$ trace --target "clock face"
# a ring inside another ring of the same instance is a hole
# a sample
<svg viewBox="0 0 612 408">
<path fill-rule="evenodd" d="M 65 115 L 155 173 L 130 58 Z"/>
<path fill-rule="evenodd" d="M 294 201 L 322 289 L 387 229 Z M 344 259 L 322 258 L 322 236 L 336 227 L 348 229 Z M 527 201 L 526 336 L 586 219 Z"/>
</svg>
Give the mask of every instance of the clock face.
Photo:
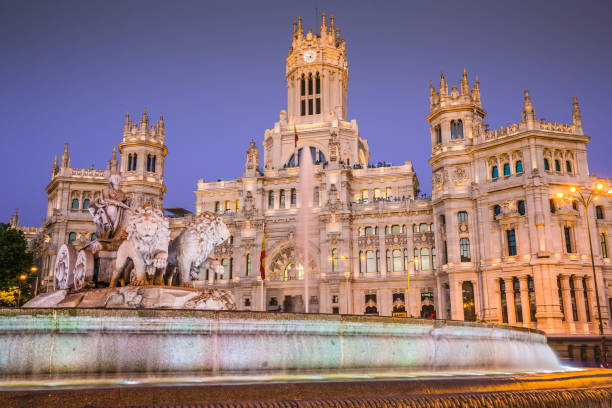
<svg viewBox="0 0 612 408">
<path fill-rule="evenodd" d="M 315 60 L 316 56 L 316 52 L 313 50 L 308 50 L 304 53 L 303 58 L 306 63 L 311 63 Z"/>
</svg>

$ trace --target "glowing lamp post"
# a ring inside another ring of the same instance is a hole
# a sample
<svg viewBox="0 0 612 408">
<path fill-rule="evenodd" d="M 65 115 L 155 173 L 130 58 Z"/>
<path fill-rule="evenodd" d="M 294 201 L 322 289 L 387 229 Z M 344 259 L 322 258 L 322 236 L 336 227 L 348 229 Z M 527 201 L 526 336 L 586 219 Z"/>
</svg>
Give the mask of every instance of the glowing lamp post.
<svg viewBox="0 0 612 408">
<path fill-rule="evenodd" d="M 585 208 L 587 228 L 592 270 L 593 277 L 598 317 L 599 334 L 602 338 L 602 347 L 601 352 L 603 356 L 604 365 L 607 363 L 607 357 L 601 310 L 598 286 L 595 268 L 594 258 L 590 226 L 589 211 L 589 207 L 592 202 L 598 200 L 601 194 L 612 194 L 612 189 L 604 190 L 604 185 L 601 183 L 597 183 L 594 188 L 578 188 L 573 186 L 568 190 L 572 193 L 565 198 L 571 201 L 575 201 L 579 203 Z M 564 194 L 560 192 L 556 194 L 559 199 L 564 198 Z"/>
<path fill-rule="evenodd" d="M 26 280 L 27 276 L 25 274 L 21 274 L 19 277 L 19 290 L 18 305 L 20 308 L 21 304 L 22 286 L 22 282 Z"/>
</svg>

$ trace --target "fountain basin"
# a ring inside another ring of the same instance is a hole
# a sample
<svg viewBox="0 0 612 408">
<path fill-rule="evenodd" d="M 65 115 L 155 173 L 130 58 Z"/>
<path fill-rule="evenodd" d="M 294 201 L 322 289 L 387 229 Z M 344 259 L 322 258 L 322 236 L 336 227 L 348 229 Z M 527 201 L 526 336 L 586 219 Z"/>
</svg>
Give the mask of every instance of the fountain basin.
<svg viewBox="0 0 612 408">
<path fill-rule="evenodd" d="M 525 372 L 563 369 L 542 332 L 528 329 L 478 323 L 364 316 L 219 311 L 140 309 L 0 309 L 0 374 L 5 375 L 29 376 L 39 374 L 85 374 L 194 372 L 210 375 L 229 373 L 253 373 L 350 370 L 455 371 L 501 371 Z"/>
</svg>

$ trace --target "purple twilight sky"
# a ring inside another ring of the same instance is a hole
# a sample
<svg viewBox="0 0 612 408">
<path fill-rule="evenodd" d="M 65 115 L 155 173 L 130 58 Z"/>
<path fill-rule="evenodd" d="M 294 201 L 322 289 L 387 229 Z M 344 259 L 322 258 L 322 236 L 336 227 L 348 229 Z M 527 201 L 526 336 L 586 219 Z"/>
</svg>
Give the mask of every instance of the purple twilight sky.
<svg viewBox="0 0 612 408">
<path fill-rule="evenodd" d="M 113 145 L 120 143 L 125 111 L 138 118 L 145 106 L 154 120 L 164 112 L 169 153 L 166 164 L 166 207 L 194 206 L 197 179 L 215 180 L 239 177 L 244 169 L 245 151 L 251 138 L 261 147 L 264 130 L 273 126 L 281 109 L 286 109 L 285 60 L 290 45 L 292 22 L 301 14 L 305 27 L 319 32 L 314 9 L 333 14 L 346 42 L 349 61 L 348 117 L 358 121 L 361 136 L 369 141 L 373 162 L 414 163 L 423 191 L 430 192 L 429 141 L 427 121 L 429 80 L 438 83 L 441 69 L 451 85 L 457 85 L 464 66 L 472 83 L 479 74 L 484 109 L 492 129 L 520 119 L 524 89 L 529 89 L 539 118 L 566 123 L 571 123 L 571 97 L 579 96 L 585 132 L 593 138 L 589 148 L 590 172 L 612 177 L 610 128 L 612 84 L 612 3 L 608 1 L 313 1 L 75 1 L 0 1 L 1 93 L 0 104 L 0 132 L 2 140 L 0 220 L 6 222 L 16 206 L 20 209 L 22 224 L 39 226 L 47 205 L 44 187 L 49 183 L 53 154 L 61 154 L 64 142 L 69 142 L 73 167 L 105 168 Z"/>
</svg>

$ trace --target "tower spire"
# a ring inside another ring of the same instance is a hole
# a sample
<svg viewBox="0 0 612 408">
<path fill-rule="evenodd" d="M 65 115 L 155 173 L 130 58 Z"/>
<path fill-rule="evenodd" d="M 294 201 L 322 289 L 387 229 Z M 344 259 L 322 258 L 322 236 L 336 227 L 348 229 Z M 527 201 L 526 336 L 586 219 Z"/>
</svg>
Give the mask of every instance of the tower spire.
<svg viewBox="0 0 612 408">
<path fill-rule="evenodd" d="M 573 125 L 577 127 L 582 127 L 581 116 L 581 112 L 579 107 L 578 100 L 576 96 L 574 96 L 573 99 L 573 106 L 572 113 Z"/>
<path fill-rule="evenodd" d="M 534 108 L 530 99 L 529 92 L 530 91 L 526 90 L 524 92 L 524 106 L 522 112 L 522 118 L 523 122 L 532 122 L 536 121 L 536 113 L 535 108 Z"/>
<path fill-rule="evenodd" d="M 64 150 L 62 154 L 61 161 L 61 168 L 70 168 L 70 165 L 71 161 L 68 149 L 69 145 L 70 144 L 66 142 L 65 144 L 64 142 Z"/>
<path fill-rule="evenodd" d="M 322 19 L 320 27 L 320 34 L 323 35 L 327 33 L 326 12 L 322 12 L 321 15 Z"/>
<path fill-rule="evenodd" d="M 461 94 L 468 95 L 469 93 L 469 78 L 468 80 L 466 69 L 464 68 L 462 77 L 460 82 L 461 88 Z"/>
<path fill-rule="evenodd" d="M 51 178 L 52 178 L 57 174 L 59 170 L 58 165 L 58 156 L 56 155 L 54 155 L 54 159 L 52 167 L 52 173 Z"/>
<path fill-rule="evenodd" d="M 108 170 L 113 174 L 118 172 L 118 166 L 117 151 L 116 146 L 113 146 L 112 153 L 111 157 L 108 162 Z"/>
<path fill-rule="evenodd" d="M 443 72 L 441 70 L 440 85 L 440 94 L 442 95 L 446 95 L 447 93 L 447 87 Z"/>
</svg>

